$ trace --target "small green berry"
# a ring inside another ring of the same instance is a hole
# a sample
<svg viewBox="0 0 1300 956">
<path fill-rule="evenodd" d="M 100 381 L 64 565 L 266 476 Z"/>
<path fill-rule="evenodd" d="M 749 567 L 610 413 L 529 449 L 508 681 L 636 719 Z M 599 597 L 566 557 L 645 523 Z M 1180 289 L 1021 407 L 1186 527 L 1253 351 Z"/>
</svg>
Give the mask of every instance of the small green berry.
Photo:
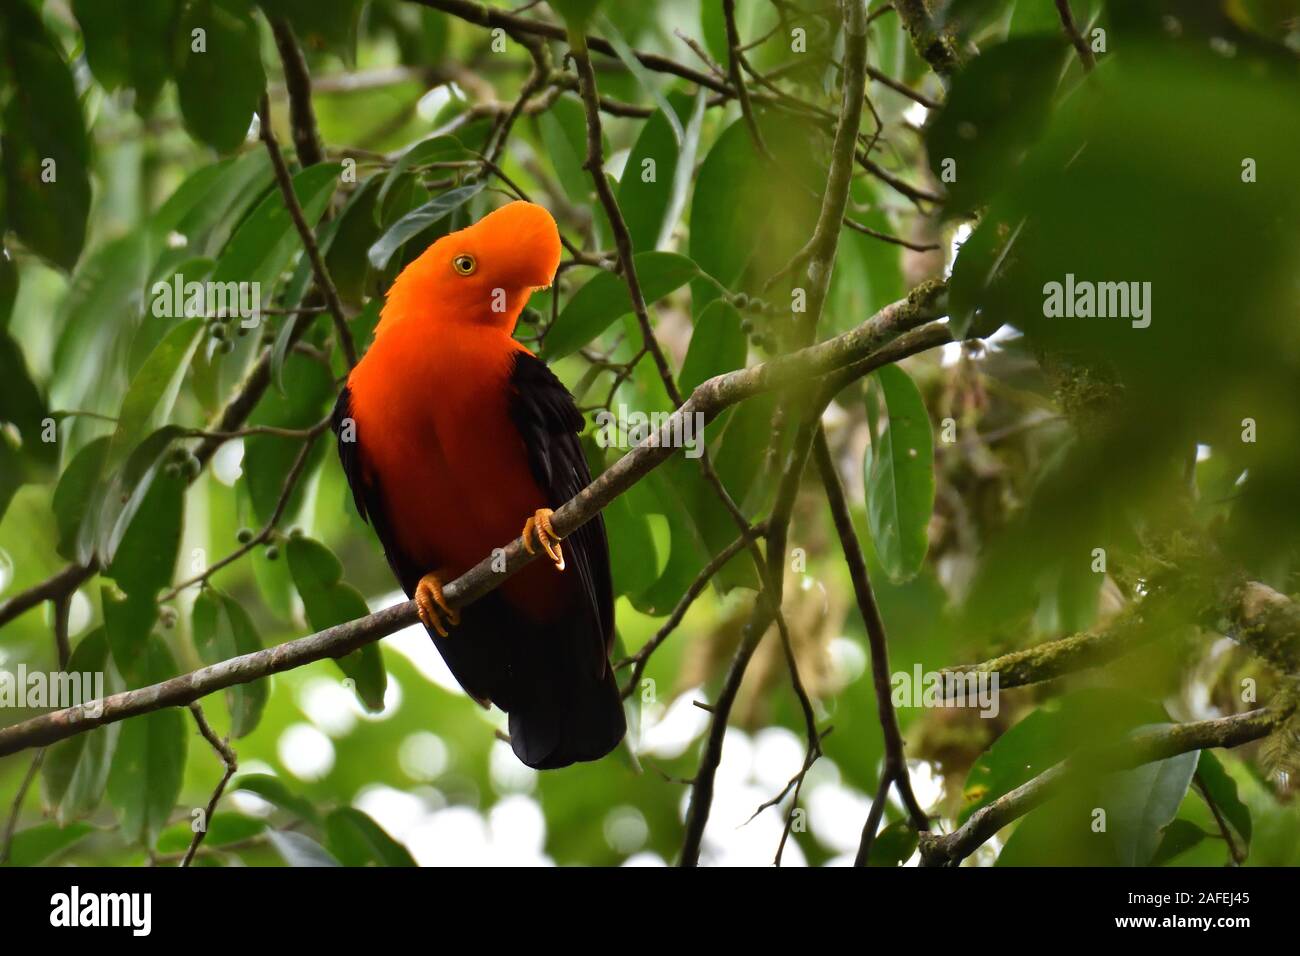
<svg viewBox="0 0 1300 956">
<path fill-rule="evenodd" d="M 270 545 L 265 549 L 264 556 L 267 561 L 277 561 L 279 556 L 279 551 L 278 547 L 274 545 Z"/>
<path fill-rule="evenodd" d="M 238 529 L 237 536 L 237 541 L 241 544 L 248 544 L 253 538 L 253 531 L 249 528 L 244 528 Z"/>
</svg>

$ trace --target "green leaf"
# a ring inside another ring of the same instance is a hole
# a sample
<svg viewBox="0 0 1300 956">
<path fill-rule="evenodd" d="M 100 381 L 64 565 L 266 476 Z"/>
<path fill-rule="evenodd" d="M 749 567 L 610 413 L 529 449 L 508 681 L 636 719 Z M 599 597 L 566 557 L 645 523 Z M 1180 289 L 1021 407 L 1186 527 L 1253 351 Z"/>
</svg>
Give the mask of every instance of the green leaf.
<svg viewBox="0 0 1300 956">
<path fill-rule="evenodd" d="M 180 108 L 187 128 L 193 136 L 221 152 L 231 151 L 245 141 L 258 101 L 266 88 L 266 77 L 261 62 L 257 27 L 246 5 L 234 0 L 197 0 L 187 6 L 176 34 L 176 78 Z"/>
<path fill-rule="evenodd" d="M 878 833 L 871 847 L 868 859 L 868 866 L 889 867 L 902 866 L 912 855 L 918 843 L 918 833 L 905 821 L 898 821 L 887 826 Z"/>
<path fill-rule="evenodd" d="M 122 466 L 107 480 L 96 484 L 78 537 L 77 548 L 78 560 L 84 564 L 97 554 L 103 564 L 110 564 L 133 519 L 138 512 L 159 472 L 163 457 L 183 430 L 179 426 L 167 425 L 154 432 L 133 451 Z"/>
<path fill-rule="evenodd" d="M 392 166 L 384 177 L 377 201 L 382 206 L 390 192 L 409 170 L 416 169 L 431 163 L 453 161 L 468 159 L 471 155 L 460 141 L 453 136 L 439 135 L 419 142 L 403 153 Z"/>
<path fill-rule="evenodd" d="M 20 279 L 16 264 L 4 250 L 0 249 L 0 331 L 7 329 L 8 325 L 17 296 Z M 0 205 L 0 212 L 4 209 Z"/>
<path fill-rule="evenodd" d="M 122 836 L 152 846 L 165 826 L 180 795 L 187 749 L 184 711 L 175 707 L 161 710 L 129 719 L 123 723 L 108 783 L 108 797 L 120 814 Z M 164 643 L 156 637 L 150 640 L 143 655 L 139 672 L 142 683 L 157 683 L 176 675 L 176 666 Z"/>
<path fill-rule="evenodd" d="M 23 355 L 17 344 L 6 331 L 0 329 L 0 380 L 5 386 L 0 392 L 0 427 L 10 427 L 17 431 L 17 440 L 11 443 L 11 436 L 0 432 L 0 518 L 4 514 L 12 494 L 24 481 L 44 478 L 57 461 L 57 444 L 53 441 L 47 441 L 46 422 L 48 418 L 45 401 L 29 375 Z"/>
<path fill-rule="evenodd" d="M 342 582 L 342 566 L 330 550 L 318 542 L 306 537 L 294 537 L 287 542 L 286 550 L 291 573 L 302 600 L 310 626 L 317 631 L 363 617 L 370 612 L 360 592 Z M 370 644 L 344 657 L 335 659 L 338 666 L 354 682 L 357 695 L 368 709 L 376 712 L 382 710 L 387 677 L 378 644 Z"/>
<path fill-rule="evenodd" d="M 986 217 L 960 246 L 949 281 L 949 300 L 954 339 L 989 336 L 1001 326 L 1006 316 L 998 307 L 994 292 L 999 270 L 1012 252 L 1024 226 L 1023 219 L 1002 238 L 999 228 L 1002 224 L 995 219 Z"/>
<path fill-rule="evenodd" d="M 949 213 L 960 213 L 984 203 L 991 189 L 1018 165 L 1021 152 L 1038 137 L 1049 114 L 1051 101 L 1066 57 L 1073 54 L 1061 33 L 1037 34 L 1014 38 L 984 51 L 972 60 L 955 81 L 940 112 L 927 123 L 925 133 L 928 154 L 937 179 L 942 179 L 944 160 L 955 162 L 955 179 L 947 183 Z"/>
<path fill-rule="evenodd" d="M 602 0 L 555 0 L 552 6 L 563 18 L 570 31 L 584 32 L 595 14 Z"/>
<path fill-rule="evenodd" d="M 1172 821 L 1188 790 L 1199 759 L 1199 751 L 1190 751 L 1167 759 L 1147 764 L 1113 775 L 1106 784 L 1109 807 L 1108 832 L 1113 839 L 1120 864 L 1124 866 L 1145 866 L 1150 864 L 1160 844 L 1162 830 Z"/>
<path fill-rule="evenodd" d="M 965 804 L 959 818 L 963 822 L 975 811 L 1047 770 L 1087 743 L 1114 738 L 1144 724 L 1165 718 L 1160 706 L 1125 692 L 1096 689 L 1077 692 L 1044 704 L 1001 734 L 975 762 L 968 773 L 964 790 Z"/>
<path fill-rule="evenodd" d="M 380 270 L 384 269 L 393 253 L 409 240 L 427 228 L 439 222 L 453 211 L 461 207 L 483 189 L 484 183 L 480 181 L 446 191 L 428 202 L 405 215 L 392 225 L 369 249 L 368 256 L 371 265 Z"/>
<path fill-rule="evenodd" d="M 631 297 L 623 278 L 610 272 L 600 272 L 577 291 L 560 313 L 554 325 L 548 332 L 541 351 L 543 360 L 553 361 L 575 352 L 601 334 L 617 320 L 633 311 Z M 643 297 L 647 306 L 684 285 L 698 274 L 698 268 L 690 259 L 676 254 L 663 252 L 642 252 L 633 257 Z"/>
<path fill-rule="evenodd" d="M 135 230 L 95 248 L 79 264 L 68 291 L 61 302 L 54 326 L 59 332 L 53 359 L 51 398 L 56 407 L 81 409 L 115 415 L 127 382 L 120 360 L 125 344 L 139 324 L 143 308 L 142 292 L 146 289 L 148 264 L 152 256 L 148 234 L 143 230 Z M 72 430 L 89 425 L 74 421 Z"/>
<path fill-rule="evenodd" d="M 586 126 L 585 111 L 581 101 L 575 95 L 565 94 L 557 99 L 548 110 L 537 116 L 538 131 L 547 156 L 563 189 L 571 201 L 586 206 L 589 202 L 595 185 L 583 166 L 586 156 Z"/>
<path fill-rule="evenodd" d="M 1163 865 L 1184 852 L 1196 846 L 1211 835 L 1193 822 L 1179 818 L 1174 820 L 1164 829 L 1159 846 L 1150 861 L 1150 865 L 1155 866 Z"/>
<path fill-rule="evenodd" d="M 610 549 L 610 565 L 615 595 L 635 594 L 650 586 L 656 578 L 654 541 L 644 511 L 635 506 L 633 490 L 614 499 L 602 513 L 609 539 L 619 545 Z M 594 437 L 584 437 L 583 444 L 592 473 L 598 476 L 605 468 L 604 453 L 597 447 Z"/>
<path fill-rule="evenodd" d="M 83 447 L 73 458 L 64 470 L 55 489 L 52 501 L 58 535 L 57 553 L 69 561 L 76 559 L 77 536 L 91 502 L 92 490 L 100 479 L 111 440 L 109 436 L 102 436 Z"/>
<path fill-rule="evenodd" d="M 646 93 L 650 95 L 658 107 L 660 112 L 668 121 L 676 144 L 680 145 L 684 135 L 682 124 L 676 112 L 660 89 L 656 81 L 636 56 L 608 16 L 601 16 L 600 23 L 602 32 L 614 50 L 616 55 Z"/>
<path fill-rule="evenodd" d="M 342 807 L 331 812 L 324 823 L 328 847 L 343 865 L 352 867 L 372 865 L 394 867 L 413 867 L 417 865 L 409 851 L 395 840 L 366 814 L 351 807 Z"/>
<path fill-rule="evenodd" d="M 113 723 L 60 741 L 51 746 L 42 765 L 42 779 L 45 803 L 52 808 L 60 824 L 88 815 L 99 805 L 106 787 L 110 768 L 121 724 Z M 68 666 L 68 674 L 105 674 L 105 693 L 114 691 L 118 682 L 111 671 L 108 642 L 103 628 L 97 628 L 85 637 L 72 652 Z"/>
<path fill-rule="evenodd" d="M 335 394 L 330 372 L 320 364 L 301 354 L 291 354 L 284 369 L 285 392 L 268 390 L 249 419 L 250 424 L 292 429 L 304 429 L 320 422 Z M 302 439 L 270 435 L 252 435 L 245 438 L 242 483 L 247 490 L 254 517 L 264 525 L 275 512 L 288 474 L 302 446 Z M 307 482 L 300 481 L 288 498 L 281 515 L 282 526 L 287 526 L 294 521 L 300 509 Z M 303 471 L 308 476 L 325 455 L 326 443 L 318 438 Z"/>
<path fill-rule="evenodd" d="M 234 789 L 247 791 L 253 793 L 274 805 L 306 822 L 320 825 L 320 816 L 310 801 L 292 792 L 279 778 L 266 774 L 249 774 L 240 776 L 235 780 Z"/>
<path fill-rule="evenodd" d="M 761 236 L 760 223 L 773 185 L 758 156 L 744 120 L 737 120 L 719 135 L 696 174 L 689 221 L 690 255 L 702 270 L 729 288 L 735 287 L 751 257 Z"/>
<path fill-rule="evenodd" d="M 904 249 L 845 227 L 841 232 L 829 300 L 823 314 L 823 323 L 827 336 L 847 331 L 884 306 L 906 296 L 908 290 L 903 274 Z M 900 230 L 887 213 L 888 203 L 881 202 L 881 194 L 868 179 L 863 178 L 853 181 L 850 200 L 854 219 L 869 227 L 888 234 L 897 234 Z"/>
<path fill-rule="evenodd" d="M 109 91 L 128 86 L 135 91 L 134 108 L 143 116 L 150 112 L 165 82 L 171 75 L 170 43 L 177 10 L 176 0 L 164 0 L 143 4 L 128 0 L 74 0 L 72 7 L 84 38 L 87 62 L 99 83 Z"/>
<path fill-rule="evenodd" d="M 147 663 L 144 654 L 148 647 L 153 626 L 157 617 L 157 608 L 152 595 L 129 595 L 110 585 L 103 585 L 101 589 L 101 601 L 104 619 L 104 630 L 113 660 L 121 673 L 134 687 L 149 683 L 139 672 L 140 665 Z"/>
<path fill-rule="evenodd" d="M 11 72 L 22 81 L 14 86 L 0 121 L 0 161 L 7 204 L 7 224 L 31 250 L 65 270 L 74 267 L 83 246 L 91 197 L 89 174 L 89 150 L 81 108 L 73 77 L 57 43 L 46 32 L 38 15 L 26 3 L 8 3 L 0 17 L 4 26 L 0 49 Z"/>
<path fill-rule="evenodd" d="M 54 823 L 44 823 L 13 834 L 6 865 L 21 867 L 33 867 L 45 865 L 58 854 L 70 848 L 95 830 L 90 824 L 77 822 L 64 826 Z"/>
<path fill-rule="evenodd" d="M 372 270 L 366 252 L 380 234 L 374 216 L 376 204 L 381 187 L 381 178 L 375 175 L 357 188 L 335 221 L 337 225 L 325 252 L 325 264 L 334 282 L 341 300 L 349 307 L 358 310 L 365 304 L 367 282 Z M 302 317 L 300 321 L 309 321 L 311 317 Z M 289 326 L 290 320 L 286 319 L 284 325 Z"/>
<path fill-rule="evenodd" d="M 655 243 L 655 248 L 664 249 L 671 243 L 674 231 L 681 217 L 691 190 L 707 101 L 705 90 L 701 87 L 696 93 L 672 177 L 669 199 Z"/>
<path fill-rule="evenodd" d="M 933 435 L 922 395 L 905 371 L 891 364 L 873 374 L 872 381 L 883 405 L 886 419 L 882 433 L 875 433 L 864 463 L 869 523 L 875 549 L 882 565 L 893 582 L 900 583 L 914 576 L 923 564 L 928 545 L 927 529 L 933 510 L 935 493 Z"/>
<path fill-rule="evenodd" d="M 215 283 L 239 282 L 260 283 L 264 301 L 269 299 L 270 290 L 302 247 L 301 238 L 278 189 L 266 196 L 239 227 L 219 259 L 211 281 Z M 307 224 L 313 228 L 323 214 L 338 183 L 341 165 L 336 163 L 321 163 L 300 171 L 293 179 L 293 188 Z"/>
<path fill-rule="evenodd" d="M 1236 780 L 1229 775 L 1218 758 L 1209 750 L 1203 750 L 1197 768 L 1198 778 L 1206 793 L 1222 815 L 1248 846 L 1252 837 L 1252 821 L 1250 809 L 1240 798 Z"/>
<path fill-rule="evenodd" d="M 262 643 L 247 612 L 239 603 L 210 587 L 203 589 L 195 600 L 192 615 L 194 646 L 204 663 L 210 665 L 262 649 Z M 225 696 L 231 718 L 231 735 L 236 738 L 244 737 L 257 727 L 268 697 L 270 681 L 262 679 L 250 683 L 238 684 L 226 689 Z"/>
<path fill-rule="evenodd" d="M 287 17 L 293 26 L 300 45 L 311 53 L 333 52 L 338 54 L 349 69 L 354 69 L 358 26 L 363 5 L 355 0 L 260 0 L 262 7 L 269 13 Z"/>
<path fill-rule="evenodd" d="M 679 378 L 679 386 L 683 395 L 687 395 L 706 380 L 716 375 L 745 367 L 748 348 L 747 338 L 741 327 L 741 316 L 734 306 L 724 300 L 718 299 L 708 305 L 697 319 Z"/>
<path fill-rule="evenodd" d="M 155 276 L 169 274 L 174 264 L 196 256 L 214 257 L 222 250 L 247 213 L 272 186 L 275 177 L 265 149 L 250 149 L 235 156 L 201 168 L 177 188 L 150 221 L 150 230 L 156 244 L 161 246 L 170 237 L 172 242 L 184 240 L 173 249 L 170 245 L 162 254 Z"/>
<path fill-rule="evenodd" d="M 181 322 L 171 329 L 150 354 L 131 382 L 122 404 L 110 454 L 110 464 L 115 466 L 132 453 L 151 430 L 160 426 L 169 416 L 179 393 L 182 382 L 203 330 L 202 318 L 192 318 Z"/>
<path fill-rule="evenodd" d="M 205 848 L 219 847 L 227 844 L 245 841 L 264 833 L 268 827 L 264 821 L 233 812 L 224 804 L 208 822 L 208 828 L 203 844 Z M 183 820 L 170 826 L 160 834 L 156 850 L 161 854 L 182 853 L 187 850 L 194 836 L 194 819 L 188 816 Z"/>
<path fill-rule="evenodd" d="M 1024 34 L 1045 33 L 1054 37 L 1062 31 L 1060 15 L 1053 5 L 1025 0 L 1016 0 L 1008 28 L 1008 35 L 1013 37 Z M 1097 4 L 1096 0 L 1072 0 L 1074 19 L 1080 30 L 1086 35 L 1086 28 L 1093 18 Z"/>
<path fill-rule="evenodd" d="M 712 58 L 720 64 L 726 64 L 729 56 L 729 45 L 722 2 L 709 2 L 700 3 L 700 34 L 704 41 L 705 48 Z"/>
<path fill-rule="evenodd" d="M 269 841 L 289 867 L 337 867 L 342 865 L 319 844 L 305 835 L 291 831 L 267 830 L 267 836 Z"/>
<path fill-rule="evenodd" d="M 125 592 L 151 599 L 171 582 L 180 548 L 183 521 L 185 482 L 179 475 L 173 476 L 164 473 L 156 477 L 149 487 L 115 551 L 105 574 L 116 581 Z"/>
<path fill-rule="evenodd" d="M 678 164 L 679 147 L 674 137 L 672 128 L 663 111 L 657 111 L 646 120 L 629 154 L 617 192 L 617 198 L 636 252 L 650 251 L 657 247 L 671 199 L 674 177 Z"/>
</svg>

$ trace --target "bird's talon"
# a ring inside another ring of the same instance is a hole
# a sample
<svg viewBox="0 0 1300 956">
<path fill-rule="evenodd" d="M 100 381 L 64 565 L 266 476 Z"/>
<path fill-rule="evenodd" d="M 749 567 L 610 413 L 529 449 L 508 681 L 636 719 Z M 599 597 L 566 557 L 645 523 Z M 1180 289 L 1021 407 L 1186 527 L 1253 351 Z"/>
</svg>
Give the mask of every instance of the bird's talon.
<svg viewBox="0 0 1300 956">
<path fill-rule="evenodd" d="M 559 536 L 554 530 L 550 519 L 554 513 L 552 509 L 544 508 L 537 510 L 533 516 L 527 519 L 521 536 L 527 553 L 532 554 L 536 551 L 531 540 L 534 535 L 544 551 L 560 571 L 565 570 L 565 562 Z"/>
<path fill-rule="evenodd" d="M 440 579 L 435 573 L 428 573 L 418 583 L 414 598 L 419 616 L 426 628 L 434 631 L 444 638 L 449 636 L 448 626 L 457 626 L 460 622 L 460 616 L 458 611 L 447 604 Z"/>
</svg>

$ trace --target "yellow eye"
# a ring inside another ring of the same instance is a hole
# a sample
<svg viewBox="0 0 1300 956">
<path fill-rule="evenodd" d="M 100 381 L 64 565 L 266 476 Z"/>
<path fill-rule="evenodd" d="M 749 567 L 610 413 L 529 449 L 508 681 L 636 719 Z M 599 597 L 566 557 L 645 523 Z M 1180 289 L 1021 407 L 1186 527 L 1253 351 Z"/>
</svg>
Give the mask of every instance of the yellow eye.
<svg viewBox="0 0 1300 956">
<path fill-rule="evenodd" d="M 458 274 L 467 276 L 473 273 L 476 268 L 476 260 L 472 255 L 466 254 L 460 254 L 453 258 L 452 263 L 453 267 Z"/>
</svg>

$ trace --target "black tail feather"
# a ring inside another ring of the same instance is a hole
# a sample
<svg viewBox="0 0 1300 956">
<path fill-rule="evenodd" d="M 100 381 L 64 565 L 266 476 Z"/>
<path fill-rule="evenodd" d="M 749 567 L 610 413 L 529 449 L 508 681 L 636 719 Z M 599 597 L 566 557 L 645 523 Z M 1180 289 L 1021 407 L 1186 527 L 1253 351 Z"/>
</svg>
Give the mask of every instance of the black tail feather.
<svg viewBox="0 0 1300 956">
<path fill-rule="evenodd" d="M 617 747 L 627 729 L 619 688 L 608 660 L 597 659 L 592 652 L 596 640 L 583 630 L 589 619 L 582 615 L 547 624 L 531 621 L 495 591 L 462 610 L 462 622 L 445 638 L 433 635 L 434 643 L 463 687 L 477 699 L 489 699 L 508 714 L 512 750 L 524 764 L 537 769 L 553 769 L 579 762 L 599 759 Z"/>
<path fill-rule="evenodd" d="M 512 747 L 520 761 L 536 769 L 556 769 L 576 762 L 597 760 L 616 748 L 626 732 L 626 722 L 618 686 L 608 666 L 602 678 L 563 682 L 564 678 L 544 690 L 540 686 L 530 700 L 516 701 L 509 715 L 509 728 Z"/>
</svg>

